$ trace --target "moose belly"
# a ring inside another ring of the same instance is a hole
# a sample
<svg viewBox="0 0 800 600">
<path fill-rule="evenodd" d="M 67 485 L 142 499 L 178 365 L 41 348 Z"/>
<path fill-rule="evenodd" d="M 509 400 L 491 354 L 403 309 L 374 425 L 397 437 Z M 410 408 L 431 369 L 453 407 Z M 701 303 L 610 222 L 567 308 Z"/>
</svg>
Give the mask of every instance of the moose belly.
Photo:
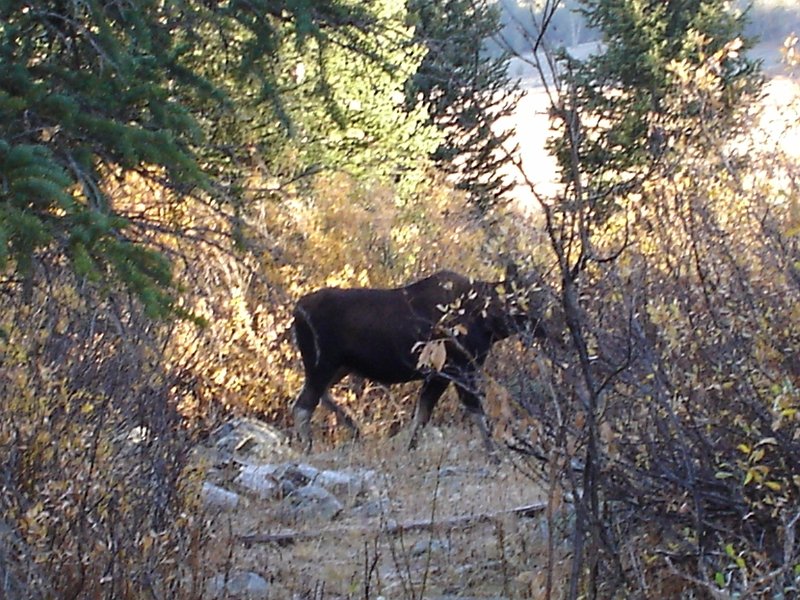
<svg viewBox="0 0 800 600">
<path fill-rule="evenodd" d="M 424 376 L 417 370 L 415 357 L 410 354 L 396 352 L 384 347 L 385 348 L 376 348 L 371 352 L 364 352 L 348 353 L 345 359 L 345 365 L 348 370 L 364 378 L 383 384 L 395 384 L 420 379 Z"/>
</svg>

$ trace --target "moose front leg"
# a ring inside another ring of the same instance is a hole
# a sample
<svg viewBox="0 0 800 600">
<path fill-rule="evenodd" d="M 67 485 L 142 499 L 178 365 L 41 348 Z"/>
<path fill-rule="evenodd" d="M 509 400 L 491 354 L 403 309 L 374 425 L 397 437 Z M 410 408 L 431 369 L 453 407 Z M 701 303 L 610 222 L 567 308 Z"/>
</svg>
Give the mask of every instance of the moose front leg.
<svg viewBox="0 0 800 600">
<path fill-rule="evenodd" d="M 434 378 L 425 381 L 422 387 L 416 409 L 409 444 L 409 449 L 413 449 L 416 447 L 419 433 L 421 429 L 425 427 L 429 421 L 434 407 L 436 403 L 443 393 L 449 384 L 449 380 L 442 378 Z"/>
<path fill-rule="evenodd" d="M 496 452 L 497 448 L 492 438 L 492 433 L 490 424 L 484 410 L 481 399 L 475 392 L 464 387 L 458 386 L 457 390 L 460 400 L 471 417 L 477 426 L 482 436 L 485 448 L 490 457 L 496 460 Z"/>
</svg>

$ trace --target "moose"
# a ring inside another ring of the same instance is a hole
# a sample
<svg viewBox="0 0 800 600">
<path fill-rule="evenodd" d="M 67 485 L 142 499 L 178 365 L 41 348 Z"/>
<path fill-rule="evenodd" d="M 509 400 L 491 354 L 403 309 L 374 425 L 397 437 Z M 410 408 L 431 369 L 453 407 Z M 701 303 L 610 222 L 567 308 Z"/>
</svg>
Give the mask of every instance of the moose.
<svg viewBox="0 0 800 600">
<path fill-rule="evenodd" d="M 311 416 L 320 401 L 354 430 L 355 426 L 330 396 L 329 388 L 351 373 L 385 385 L 419 380 L 423 381 L 415 412 L 409 446 L 415 448 L 420 430 L 427 424 L 438 400 L 450 383 L 454 384 L 461 402 L 480 430 L 487 450 L 491 452 L 494 447 L 478 389 L 479 372 L 493 344 L 531 326 L 533 336 L 547 337 L 541 315 L 541 296 L 521 288 L 515 267 L 509 267 L 504 280 L 499 282 L 476 281 L 451 271 L 442 271 L 406 286 L 392 289 L 343 288 L 325 288 L 304 296 L 297 302 L 294 312 L 294 329 L 305 372 L 304 385 L 292 408 L 297 435 L 308 451 L 311 447 Z"/>
</svg>

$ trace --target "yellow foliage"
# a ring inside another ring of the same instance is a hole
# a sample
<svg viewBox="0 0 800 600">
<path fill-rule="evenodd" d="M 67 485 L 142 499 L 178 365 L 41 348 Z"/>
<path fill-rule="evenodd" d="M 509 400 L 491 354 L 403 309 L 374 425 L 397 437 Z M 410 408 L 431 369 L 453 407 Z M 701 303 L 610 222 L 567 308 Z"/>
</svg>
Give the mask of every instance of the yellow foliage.
<svg viewBox="0 0 800 600">
<path fill-rule="evenodd" d="M 263 196 L 249 194 L 244 212 L 233 219 L 228 209 L 212 206 L 200 198 L 173 198 L 136 176 L 125 179 L 116 191 L 121 197 L 119 210 L 144 211 L 163 228 L 152 239 L 161 246 L 173 249 L 184 257 L 177 275 L 183 286 L 182 307 L 208 324 L 201 330 L 188 321 L 174 324 L 165 355 L 167 371 L 189 371 L 196 384 L 192 393 L 181 392 L 180 404 L 183 411 L 203 420 L 212 406 L 257 414 L 269 420 L 283 422 L 292 399 L 300 387 L 302 372 L 292 339 L 291 312 L 295 301 L 302 295 L 324 286 L 397 286 L 441 268 L 450 268 L 478 277 L 496 277 L 493 244 L 461 196 L 444 183 L 432 180 L 414 197 L 401 199 L 388 187 L 362 183 L 343 173 L 325 173 L 309 179 L 307 188 L 284 188 L 255 169 L 251 174 L 250 189 L 270 190 Z M 180 231 L 197 229 L 209 232 L 203 244 L 183 244 L 180 235 L 165 233 L 174 225 Z M 236 239 L 244 239 L 248 252 L 239 252 L 232 243 Z"/>
</svg>

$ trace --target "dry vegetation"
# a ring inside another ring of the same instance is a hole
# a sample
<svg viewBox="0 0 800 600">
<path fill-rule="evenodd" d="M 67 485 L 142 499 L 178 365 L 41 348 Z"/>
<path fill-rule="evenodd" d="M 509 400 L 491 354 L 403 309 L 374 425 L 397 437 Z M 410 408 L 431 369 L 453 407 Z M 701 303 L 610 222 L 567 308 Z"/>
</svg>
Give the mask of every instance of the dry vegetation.
<svg viewBox="0 0 800 600">
<path fill-rule="evenodd" d="M 199 199 L 176 198 L 133 177 L 114 184 L 118 207 L 140 226 L 140 235 L 176 261 L 184 288 L 183 305 L 195 318 L 166 325 L 149 320 L 129 295 L 75 279 L 60 261 L 45 263 L 30 296 L 20 294 L 3 297 L 0 390 L 3 398 L 0 439 L 3 449 L 3 515 L 16 553 L 2 566 L 8 589 L 33 597 L 193 597 L 202 593 L 216 563 L 206 561 L 212 530 L 196 504 L 204 470 L 187 459 L 195 443 L 230 415 L 248 413 L 285 426 L 287 410 L 300 385 L 300 369 L 289 330 L 292 302 L 301 294 L 322 285 L 365 285 L 403 281 L 416 274 L 451 265 L 476 274 L 492 274 L 491 243 L 460 197 L 440 183 L 419 194 L 418 204 L 396 204 L 389 190 L 364 188 L 343 176 L 323 178 L 302 194 L 284 189 L 250 204 L 250 212 L 237 221 Z M 405 419 L 410 406 L 404 391 L 353 405 L 369 436 Z M 355 398 L 355 391 L 342 387 L 343 402 Z M 243 236 L 253 244 L 244 250 L 236 246 Z"/>
<path fill-rule="evenodd" d="M 250 506 L 218 519 L 215 531 L 219 568 L 227 564 L 268 574 L 273 583 L 275 597 L 290 597 L 316 590 L 317 597 L 435 597 L 443 594 L 483 596 L 532 597 L 531 592 L 542 588 L 547 541 L 544 509 L 531 511 L 530 518 L 512 514 L 511 509 L 525 505 L 544 506 L 544 496 L 526 473 L 527 463 L 487 465 L 478 439 L 465 427 L 446 426 L 430 433 L 417 452 L 406 453 L 407 435 L 388 439 L 373 438 L 306 457 L 314 466 L 337 469 L 369 469 L 375 471 L 372 494 L 344 497 L 346 509 L 335 521 L 312 515 L 301 516 L 286 510 L 280 502 L 253 500 Z M 298 539 L 282 543 L 270 542 L 240 543 L 239 536 L 274 534 L 288 531 L 298 533 Z M 384 499 L 378 514 L 362 510 L 379 495 Z M 403 524 L 410 527 L 406 531 L 385 530 Z M 415 530 L 410 524 L 426 524 Z"/>
<path fill-rule="evenodd" d="M 686 157 L 669 177 L 649 183 L 648 197 L 662 199 L 656 206 L 632 203 L 606 228 L 599 247 L 608 251 L 627 245 L 617 261 L 592 265 L 582 282 L 583 322 L 603 394 L 597 422 L 588 427 L 577 363 L 548 360 L 555 350 L 503 344 L 489 367 L 488 404 L 499 436 L 517 448 L 500 466 L 487 465 L 454 401 L 445 401 L 436 419 L 445 436 L 430 435 L 418 452 L 406 453 L 404 436 L 386 437 L 409 418 L 413 387 L 392 390 L 344 384 L 334 392 L 365 425 L 366 440 L 350 444 L 330 430 L 326 449 L 308 458 L 317 466 L 375 468 L 391 500 L 383 515 L 362 520 L 289 523 L 269 505 L 254 502 L 234 514 L 209 518 L 196 504 L 203 471 L 188 459 L 193 445 L 230 414 L 250 413 L 282 426 L 301 377 L 289 332 L 291 304 L 300 294 L 322 285 L 384 285 L 447 266 L 482 277 L 497 276 L 499 250 L 512 247 L 548 266 L 547 254 L 511 213 L 490 227 L 473 218 L 463 201 L 440 182 L 419 194 L 417 203 L 397 204 L 391 190 L 365 188 L 342 176 L 319 178 L 309 190 L 279 190 L 249 202 L 247 213 L 234 220 L 198 199 L 171 199 L 131 181 L 118 191 L 120 204 L 135 196 L 130 212 L 151 211 L 141 234 L 176 259 L 185 291 L 185 308 L 205 323 L 152 324 L 128 295 L 73 280 L 58 258 L 46 264 L 29 296 L 19 294 L 0 297 L 0 371 L 3 534 L 0 556 L 5 589 L 24 597 L 202 598 L 208 576 L 234 564 L 268 575 L 275 598 L 416 598 L 441 594 L 527 598 L 560 596 L 570 571 L 570 529 L 576 513 L 562 498 L 579 496 L 586 483 L 580 463 L 590 443 L 600 447 L 603 521 L 588 524 L 604 531 L 583 565 L 600 597 L 769 597 L 771 590 L 797 590 L 800 543 L 797 539 L 800 459 L 800 199 L 797 158 L 763 142 L 786 136 L 782 127 L 797 125 L 797 98 L 776 103 L 790 115 L 771 131 L 738 141 L 743 151 Z M 390 535 L 378 531 L 383 522 L 494 513 L 539 500 L 550 506 L 535 518 L 502 515 L 470 524 Z M 345 531 L 289 544 L 241 544 L 238 536 L 288 527 Z"/>
</svg>

